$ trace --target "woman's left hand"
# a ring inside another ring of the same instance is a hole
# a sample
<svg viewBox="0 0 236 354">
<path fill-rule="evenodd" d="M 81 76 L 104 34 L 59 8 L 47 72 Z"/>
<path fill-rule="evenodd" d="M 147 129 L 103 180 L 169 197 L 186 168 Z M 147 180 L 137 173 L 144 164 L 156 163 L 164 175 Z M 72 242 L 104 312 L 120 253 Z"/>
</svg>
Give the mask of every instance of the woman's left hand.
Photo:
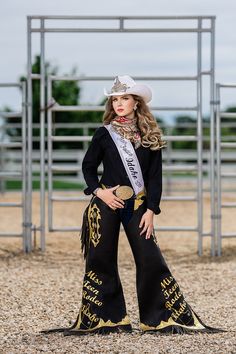
<svg viewBox="0 0 236 354">
<path fill-rule="evenodd" d="M 142 228 L 140 235 L 144 234 L 146 231 L 146 235 L 145 238 L 148 239 L 151 237 L 153 230 L 154 226 L 153 225 L 153 221 L 154 213 L 152 210 L 148 209 L 147 210 L 143 215 L 140 222 L 139 227 Z"/>
</svg>

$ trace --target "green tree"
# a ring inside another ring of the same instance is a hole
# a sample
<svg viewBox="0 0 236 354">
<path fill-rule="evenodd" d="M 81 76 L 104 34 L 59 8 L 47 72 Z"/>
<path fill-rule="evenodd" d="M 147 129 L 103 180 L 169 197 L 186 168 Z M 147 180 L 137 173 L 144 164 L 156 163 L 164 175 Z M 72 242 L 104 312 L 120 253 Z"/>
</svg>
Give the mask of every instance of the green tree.
<svg viewBox="0 0 236 354">
<path fill-rule="evenodd" d="M 172 131 L 172 135 L 177 135 L 181 136 L 188 135 L 195 135 L 196 133 L 196 119 L 193 117 L 186 115 L 180 115 L 175 117 L 175 123 L 174 127 Z M 176 149 L 194 149 L 196 145 L 196 143 L 195 142 L 187 141 L 176 141 L 172 143 L 173 148 Z"/>
<path fill-rule="evenodd" d="M 173 135 L 178 135 L 182 136 L 189 135 L 197 135 L 197 119 L 194 117 L 186 115 L 180 115 L 175 117 L 175 123 L 172 132 Z M 203 140 L 203 148 L 207 150 L 210 146 L 210 141 L 209 143 L 210 135 L 210 118 L 208 117 L 203 117 L 202 122 L 203 128 L 202 130 L 204 139 Z M 192 141 L 175 141 L 177 142 L 173 142 L 173 148 L 178 149 L 196 149 L 196 142 Z"/>
<path fill-rule="evenodd" d="M 230 136 L 235 135 L 236 131 L 236 124 L 235 126 L 236 121 L 235 119 L 229 118 L 221 118 L 221 123 L 226 125 L 221 129 L 221 134 L 224 136 Z M 228 107 L 225 111 L 225 112 L 232 113 L 236 113 L 236 107 L 234 106 L 230 107 Z M 232 124 L 233 123 L 235 124 Z"/>
<path fill-rule="evenodd" d="M 68 81 L 53 81 L 52 90 L 52 95 L 56 102 L 61 105 L 70 105 L 72 106 L 80 104 L 80 90 L 81 90 L 77 81 Z M 53 112 L 53 123 L 69 123 L 90 122 L 101 122 L 102 112 L 88 112 Z M 40 81 L 36 79 L 32 81 L 33 105 L 33 124 L 40 124 Z M 60 136 L 66 135 L 67 136 L 83 135 L 83 130 L 78 128 L 70 128 L 64 127 L 56 129 L 54 124 L 54 134 Z M 75 149 L 82 148 L 82 143 L 66 142 L 54 142 L 54 149 L 77 148 Z M 40 74 L 40 57 L 36 56 L 32 66 L 32 74 Z M 46 71 L 46 75 L 58 75 L 58 67 L 52 67 L 50 63 L 46 63 L 45 69 Z M 33 128 L 33 137 L 39 138 L 40 132 L 40 128 Z M 33 141 L 33 149 L 39 149 L 40 141 Z M 69 74 L 71 76 L 77 75 L 77 71 L 74 67 Z M 14 131 L 14 133 L 19 135 L 21 134 L 20 129 Z M 8 134 L 12 136 L 13 135 L 13 131 L 9 130 Z M 23 75 L 19 80 L 27 80 Z M 14 118 L 10 120 L 14 123 Z"/>
</svg>

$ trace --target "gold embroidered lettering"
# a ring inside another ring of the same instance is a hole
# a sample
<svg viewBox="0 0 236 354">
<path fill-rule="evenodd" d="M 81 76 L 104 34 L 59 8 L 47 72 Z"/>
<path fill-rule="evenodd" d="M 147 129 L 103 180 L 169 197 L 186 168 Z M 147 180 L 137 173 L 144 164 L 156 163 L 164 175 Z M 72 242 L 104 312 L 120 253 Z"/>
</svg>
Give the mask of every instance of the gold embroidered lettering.
<svg viewBox="0 0 236 354">
<path fill-rule="evenodd" d="M 86 305 L 82 305 L 81 310 L 81 311 L 84 315 L 88 317 L 91 322 L 98 322 L 99 320 L 99 318 L 97 318 L 96 314 L 92 314 L 90 311 L 90 305 L 88 304 Z"/>
<path fill-rule="evenodd" d="M 173 311 L 171 317 L 175 320 L 177 320 L 180 316 L 180 315 L 184 313 L 187 305 L 185 301 L 184 303 L 180 303 L 180 307 L 179 310 L 177 310 L 173 308 Z"/>
<path fill-rule="evenodd" d="M 100 285 L 102 284 L 102 280 L 99 280 L 99 279 L 96 274 L 95 272 L 91 271 L 90 271 L 85 274 L 93 281 L 97 284 Z"/>
<path fill-rule="evenodd" d="M 90 282 L 87 280 L 85 280 L 83 286 L 84 284 L 84 287 L 97 295 L 99 294 L 99 291 L 90 285 Z"/>
<path fill-rule="evenodd" d="M 171 276 L 164 278 L 162 282 L 161 281 L 161 285 L 162 289 L 166 289 L 167 286 L 170 285 L 173 280 L 173 277 Z"/>
<path fill-rule="evenodd" d="M 97 295 L 93 296 L 93 297 L 88 294 L 86 290 L 84 290 L 83 293 L 83 295 L 82 295 L 84 299 L 92 302 L 98 306 L 102 306 L 103 303 L 97 299 Z"/>
</svg>

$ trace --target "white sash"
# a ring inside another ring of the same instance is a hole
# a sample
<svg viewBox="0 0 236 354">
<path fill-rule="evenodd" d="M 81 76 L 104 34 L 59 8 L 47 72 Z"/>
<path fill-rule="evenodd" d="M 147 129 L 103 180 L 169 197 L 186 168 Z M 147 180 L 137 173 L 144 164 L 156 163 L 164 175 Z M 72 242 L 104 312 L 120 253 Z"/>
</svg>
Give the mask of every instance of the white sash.
<svg viewBox="0 0 236 354">
<path fill-rule="evenodd" d="M 123 138 L 120 134 L 118 134 L 112 126 L 110 123 L 109 125 L 105 125 L 105 127 L 108 131 L 114 142 L 117 148 L 128 176 L 134 191 L 136 195 L 142 191 L 143 191 L 144 187 L 144 182 L 140 165 L 136 154 L 131 142 L 127 139 Z"/>
</svg>

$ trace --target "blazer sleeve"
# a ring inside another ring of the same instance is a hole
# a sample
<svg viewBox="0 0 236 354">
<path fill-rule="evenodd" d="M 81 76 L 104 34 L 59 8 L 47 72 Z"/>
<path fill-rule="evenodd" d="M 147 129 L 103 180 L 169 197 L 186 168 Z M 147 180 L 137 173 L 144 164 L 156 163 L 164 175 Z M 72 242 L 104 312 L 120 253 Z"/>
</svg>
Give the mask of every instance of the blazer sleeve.
<svg viewBox="0 0 236 354">
<path fill-rule="evenodd" d="M 156 151 L 151 151 L 151 155 L 149 172 L 148 176 L 147 193 L 147 208 L 152 210 L 155 214 L 160 214 L 161 211 L 159 206 L 160 204 L 161 197 L 162 191 L 162 151 L 161 149 Z"/>
<path fill-rule="evenodd" d="M 84 190 L 84 194 L 88 195 L 92 194 L 94 190 L 100 186 L 99 182 L 98 173 L 97 171 L 103 157 L 103 150 L 101 144 L 101 140 L 104 132 L 103 127 L 101 127 L 96 130 L 91 142 L 91 143 L 86 153 L 82 162 L 82 170 L 85 181 L 88 187 Z"/>
</svg>

